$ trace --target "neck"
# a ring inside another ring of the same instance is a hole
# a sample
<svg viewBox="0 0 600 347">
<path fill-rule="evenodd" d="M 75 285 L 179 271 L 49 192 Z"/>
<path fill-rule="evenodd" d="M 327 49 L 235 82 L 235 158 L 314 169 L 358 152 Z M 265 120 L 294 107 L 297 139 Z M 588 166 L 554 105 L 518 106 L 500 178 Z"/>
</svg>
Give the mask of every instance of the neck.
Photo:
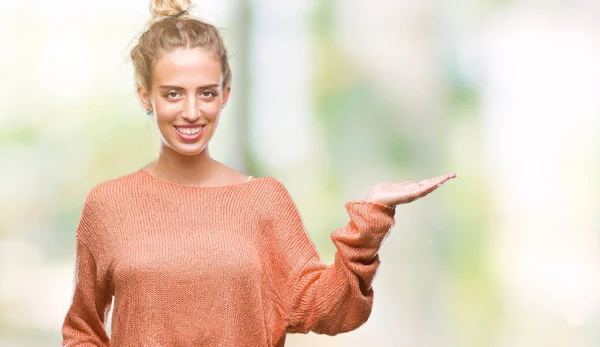
<svg viewBox="0 0 600 347">
<path fill-rule="evenodd" d="M 161 146 L 159 157 L 157 161 L 149 166 L 149 170 L 158 177 L 182 184 L 193 185 L 198 185 L 210 180 L 217 168 L 217 162 L 211 158 L 208 149 L 207 145 L 203 151 L 195 155 L 183 155 L 166 146 Z"/>
</svg>

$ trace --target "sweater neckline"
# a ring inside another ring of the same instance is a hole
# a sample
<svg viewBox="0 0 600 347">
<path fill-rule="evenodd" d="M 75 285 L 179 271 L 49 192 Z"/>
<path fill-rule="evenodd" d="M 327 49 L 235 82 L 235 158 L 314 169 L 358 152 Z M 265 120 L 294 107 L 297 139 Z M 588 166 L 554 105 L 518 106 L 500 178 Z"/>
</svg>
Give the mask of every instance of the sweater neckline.
<svg viewBox="0 0 600 347">
<path fill-rule="evenodd" d="M 146 171 L 144 167 L 138 170 L 138 173 L 146 177 L 150 180 L 167 185 L 176 187 L 180 188 L 200 190 L 215 190 L 224 189 L 253 184 L 255 182 L 267 179 L 267 177 L 253 177 L 248 181 L 243 182 L 224 185 L 216 186 L 203 186 L 191 185 L 183 184 L 172 181 L 166 179 L 160 178 Z"/>
</svg>

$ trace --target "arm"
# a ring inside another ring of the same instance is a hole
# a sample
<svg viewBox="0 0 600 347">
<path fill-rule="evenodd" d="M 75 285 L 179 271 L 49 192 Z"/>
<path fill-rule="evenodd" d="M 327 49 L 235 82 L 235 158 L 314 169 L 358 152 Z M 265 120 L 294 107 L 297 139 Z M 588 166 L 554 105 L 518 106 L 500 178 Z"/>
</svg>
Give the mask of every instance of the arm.
<svg viewBox="0 0 600 347">
<path fill-rule="evenodd" d="M 77 231 L 75 277 L 74 290 L 72 302 L 67 312 L 62 326 L 63 346 L 74 347 L 109 347 L 109 338 L 105 329 L 106 320 L 112 303 L 112 295 L 109 288 L 108 282 L 103 275 L 94 256 L 83 235 L 89 227 L 95 225 L 97 213 L 87 197 Z"/>
<path fill-rule="evenodd" d="M 373 290 L 371 286 L 380 262 L 377 253 L 381 244 L 394 224 L 395 207 L 364 201 L 347 202 L 345 206 L 350 217 L 349 224 L 335 231 L 331 237 L 337 249 L 334 262 L 331 266 L 323 264 L 315 247 L 306 232 L 295 204 L 283 186 L 278 187 L 276 214 L 273 219 L 273 247 L 277 247 L 278 259 L 272 262 L 275 269 L 273 276 L 284 279 L 278 294 L 286 315 L 286 330 L 290 333 L 306 333 L 310 331 L 323 334 L 333 335 L 356 329 L 366 321 L 370 315 L 373 302 Z"/>
</svg>

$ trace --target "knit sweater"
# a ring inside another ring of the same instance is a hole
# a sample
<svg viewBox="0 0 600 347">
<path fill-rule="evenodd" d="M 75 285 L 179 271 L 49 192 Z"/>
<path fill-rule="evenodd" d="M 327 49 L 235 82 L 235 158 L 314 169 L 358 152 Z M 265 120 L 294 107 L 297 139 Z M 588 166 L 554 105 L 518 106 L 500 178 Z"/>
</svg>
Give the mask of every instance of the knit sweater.
<svg viewBox="0 0 600 347">
<path fill-rule="evenodd" d="M 283 184 L 271 177 L 255 178 L 244 183 L 207 187 L 183 185 L 158 178 L 142 169 L 127 175 L 98 184 L 87 194 L 76 231 L 76 259 L 73 296 L 62 326 L 63 346 L 75 347 L 92 346 L 134 347 L 225 346 L 284 346 L 286 334 L 312 332 L 330 335 L 351 331 L 362 325 L 370 317 L 373 301 L 372 282 L 380 263 L 378 249 L 394 224 L 395 207 L 367 201 L 352 201 L 344 204 L 351 221 L 331 235 L 337 250 L 333 264 L 324 264 L 306 231 L 296 206 Z M 110 338 L 106 330 L 108 314 L 113 307 Z"/>
</svg>

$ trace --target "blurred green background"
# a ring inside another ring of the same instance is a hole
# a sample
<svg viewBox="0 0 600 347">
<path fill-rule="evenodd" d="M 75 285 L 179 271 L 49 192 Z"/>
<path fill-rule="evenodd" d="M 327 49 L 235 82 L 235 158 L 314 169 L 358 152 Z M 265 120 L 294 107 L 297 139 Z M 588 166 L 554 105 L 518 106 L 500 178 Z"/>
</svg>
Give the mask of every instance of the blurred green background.
<svg viewBox="0 0 600 347">
<path fill-rule="evenodd" d="M 288 346 L 555 347 L 600 347 L 600 1 L 422 1 L 410 0 L 336 1 L 276 1 L 208 0 L 197 3 L 192 13 L 220 27 L 230 51 L 233 74 L 232 97 L 209 149 L 215 158 L 249 175 L 276 177 L 289 189 L 325 262 L 331 262 L 335 250 L 329 235 L 348 221 L 344 202 L 363 199 L 371 186 L 382 181 L 420 180 L 455 170 L 460 176 L 424 199 L 397 208 L 396 225 L 381 249 L 382 264 L 375 281 L 375 302 L 371 319 L 357 331 L 337 336 L 289 335 Z M 135 171 L 157 157 L 158 139 L 155 126 L 138 103 L 128 53 L 149 18 L 146 1 L 21 0 L 0 2 L 0 311 L 0 347 L 59 346 L 62 321 L 71 301 L 74 274 L 75 230 L 85 195 L 97 183 Z"/>
</svg>

